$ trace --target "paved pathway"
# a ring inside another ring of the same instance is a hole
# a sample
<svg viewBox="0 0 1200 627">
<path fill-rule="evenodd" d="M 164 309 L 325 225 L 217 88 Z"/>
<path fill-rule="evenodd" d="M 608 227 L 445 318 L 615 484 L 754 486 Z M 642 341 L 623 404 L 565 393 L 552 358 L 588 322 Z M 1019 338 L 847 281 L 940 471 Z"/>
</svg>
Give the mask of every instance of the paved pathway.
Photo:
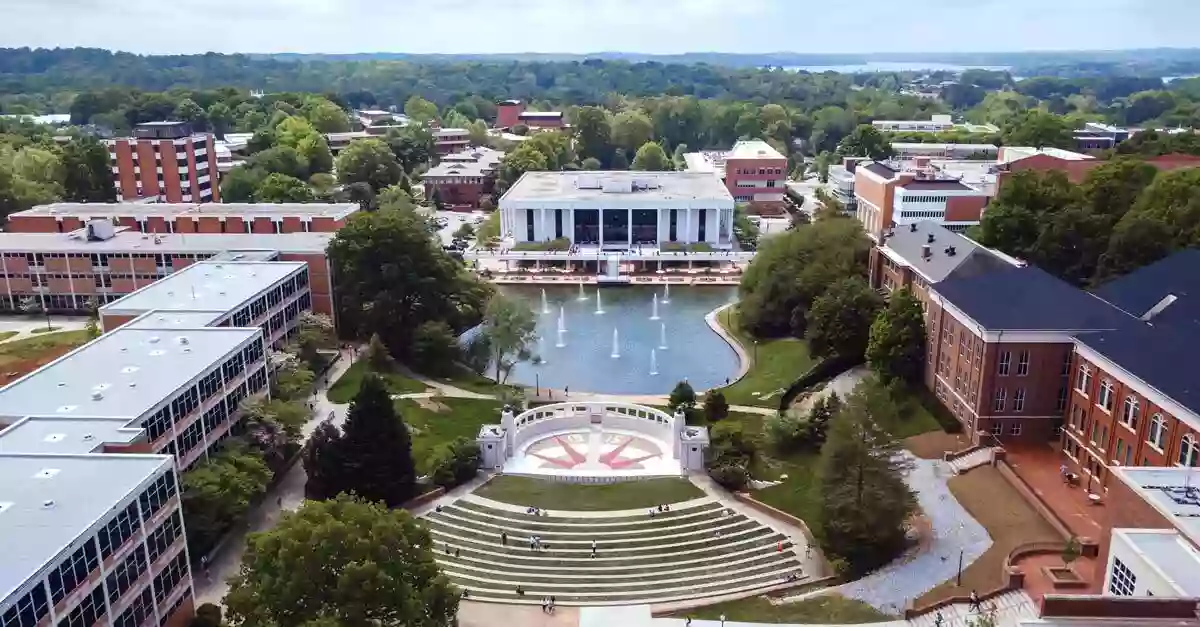
<svg viewBox="0 0 1200 627">
<path fill-rule="evenodd" d="M 44 335 L 47 324 L 44 316 L 40 315 L 36 317 L 20 316 L 6 316 L 0 319 L 0 332 L 14 331 L 18 333 L 0 342 L 9 342 L 38 337 Z M 50 319 L 50 326 L 55 328 L 55 332 L 80 330 L 85 327 L 87 318 L 80 316 L 64 316 L 52 315 Z M 35 330 L 41 330 L 43 333 L 34 333 Z"/>
<path fill-rule="evenodd" d="M 706 314 L 705 321 L 709 327 L 733 349 L 739 360 L 739 370 L 727 385 L 737 382 L 747 374 L 752 364 L 750 357 L 740 342 L 730 335 L 718 321 L 718 316 L 725 310 L 736 305 L 736 301 L 721 306 Z"/>
<path fill-rule="evenodd" d="M 219 604 L 229 589 L 226 580 L 239 571 L 247 534 L 270 529 L 276 525 L 284 511 L 294 511 L 303 503 L 306 478 L 302 464 L 298 461 L 266 495 L 261 502 L 251 510 L 246 520 L 231 531 L 211 556 L 208 571 L 194 571 L 196 604 L 210 603 Z M 319 424 L 332 416 L 332 422 L 340 426 L 345 419 L 348 405 L 329 402 L 325 394 L 331 382 L 336 381 L 354 362 L 353 352 L 344 351 L 341 358 L 318 384 L 315 393 L 309 398 L 314 407 L 314 417 L 302 429 L 303 439 L 307 440 Z"/>
<path fill-rule="evenodd" d="M 803 399 L 799 404 L 795 405 L 793 411 L 805 415 L 817 401 L 835 393 L 843 400 L 850 395 L 860 382 L 870 374 L 870 370 L 865 366 L 857 366 L 836 376 L 816 392 Z"/>
</svg>

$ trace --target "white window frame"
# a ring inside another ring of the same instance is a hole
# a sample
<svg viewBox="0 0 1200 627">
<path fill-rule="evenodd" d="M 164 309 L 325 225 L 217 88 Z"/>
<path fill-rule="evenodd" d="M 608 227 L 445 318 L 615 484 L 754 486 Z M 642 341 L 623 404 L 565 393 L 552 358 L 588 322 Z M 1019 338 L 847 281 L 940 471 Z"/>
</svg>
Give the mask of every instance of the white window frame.
<svg viewBox="0 0 1200 627">
<path fill-rule="evenodd" d="M 1088 396 L 1092 380 L 1091 368 L 1085 364 L 1081 364 L 1079 367 L 1079 376 L 1076 383 L 1076 390 L 1080 392 L 1085 396 Z"/>
<path fill-rule="evenodd" d="M 1136 395 L 1130 394 L 1124 398 L 1121 415 L 1120 422 L 1133 431 L 1137 431 L 1137 423 L 1140 417 L 1140 400 Z"/>
<path fill-rule="evenodd" d="M 1024 350 L 1019 353 L 1019 357 L 1017 365 L 1017 369 L 1016 376 L 1026 376 L 1029 374 L 1030 358 L 1030 353 L 1028 350 Z"/>
<path fill-rule="evenodd" d="M 1200 444 L 1193 435 L 1189 433 L 1181 438 L 1179 453 L 1177 460 L 1180 467 L 1195 467 L 1200 465 Z"/>
<path fill-rule="evenodd" d="M 1155 413 L 1151 418 L 1148 426 L 1147 435 L 1147 443 L 1161 453 L 1163 450 L 1163 445 L 1166 438 L 1166 424 L 1165 419 L 1161 413 Z"/>
<path fill-rule="evenodd" d="M 1119 558 L 1113 557 L 1113 564 L 1110 575 L 1109 592 L 1118 596 L 1133 596 L 1136 586 L 1137 577 Z"/>
<path fill-rule="evenodd" d="M 1000 412 L 1004 411 L 1007 403 L 1007 392 L 1006 388 L 997 388 L 994 396 L 993 411 Z"/>
<path fill-rule="evenodd" d="M 998 361 L 997 370 L 998 376 L 1008 376 L 1010 371 L 1011 363 L 1011 351 L 1004 350 L 1000 353 Z"/>
<path fill-rule="evenodd" d="M 1115 385 L 1111 379 L 1106 379 L 1102 382 L 1096 405 L 1102 410 L 1111 415 L 1113 410 L 1115 391 Z"/>
<path fill-rule="evenodd" d="M 1026 388 L 1017 388 L 1014 394 L 1013 405 L 1013 413 L 1023 413 L 1026 399 Z"/>
</svg>

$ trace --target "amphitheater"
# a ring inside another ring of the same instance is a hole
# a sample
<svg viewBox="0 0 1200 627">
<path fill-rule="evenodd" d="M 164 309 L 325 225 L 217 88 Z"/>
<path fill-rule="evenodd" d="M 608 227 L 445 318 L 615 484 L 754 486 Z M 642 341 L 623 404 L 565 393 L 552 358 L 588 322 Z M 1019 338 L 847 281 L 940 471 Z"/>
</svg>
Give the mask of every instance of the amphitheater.
<svg viewBox="0 0 1200 627">
<path fill-rule="evenodd" d="M 543 598 L 553 596 L 558 605 L 608 605 L 659 604 L 707 597 L 758 593 L 807 579 L 789 536 L 709 496 L 666 505 L 665 511 L 641 509 L 602 511 L 547 510 L 531 515 L 526 504 L 501 502 L 468 493 L 457 499 L 443 498 L 422 517 L 434 539 L 437 561 L 448 577 L 474 601 L 540 604 Z M 499 425 L 485 425 L 478 434 L 485 468 L 546 481 L 599 484 L 679 476 L 702 465 L 707 430 L 686 426 L 682 417 L 639 405 L 594 402 L 550 404 L 516 415 L 505 411 Z"/>
<path fill-rule="evenodd" d="M 448 577 L 474 600 L 509 603 L 540 603 L 543 597 L 553 596 L 559 605 L 600 605 L 664 603 L 711 596 L 759 592 L 806 578 L 788 537 L 707 497 L 669 505 L 669 510 L 650 516 L 646 510 L 600 511 L 547 511 L 545 515 L 531 515 L 521 506 L 468 495 L 424 516 L 435 543 L 437 561 Z M 540 538 L 541 548 L 530 548 L 532 535 Z M 592 540 L 597 544 L 596 556 L 592 557 Z M 507 534 L 507 544 L 501 544 L 501 533 Z M 520 585 L 523 597 L 515 592 Z"/>
</svg>

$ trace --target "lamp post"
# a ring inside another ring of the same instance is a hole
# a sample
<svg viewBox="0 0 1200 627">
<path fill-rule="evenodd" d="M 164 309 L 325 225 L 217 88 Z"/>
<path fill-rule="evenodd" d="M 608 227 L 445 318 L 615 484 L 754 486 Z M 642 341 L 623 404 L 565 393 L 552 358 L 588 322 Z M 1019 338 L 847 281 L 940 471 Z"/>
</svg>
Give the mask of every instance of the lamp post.
<svg viewBox="0 0 1200 627">
<path fill-rule="evenodd" d="M 540 373 L 535 373 L 535 398 L 540 397 Z"/>
<path fill-rule="evenodd" d="M 758 352 L 759 340 L 755 338 L 754 343 L 754 362 L 758 362 Z"/>
</svg>

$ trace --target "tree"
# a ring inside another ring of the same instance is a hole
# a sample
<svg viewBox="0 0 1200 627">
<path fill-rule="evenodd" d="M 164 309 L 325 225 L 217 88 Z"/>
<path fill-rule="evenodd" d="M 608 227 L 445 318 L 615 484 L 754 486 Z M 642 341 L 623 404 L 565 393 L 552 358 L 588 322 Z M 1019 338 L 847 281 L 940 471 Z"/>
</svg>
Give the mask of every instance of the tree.
<svg viewBox="0 0 1200 627">
<path fill-rule="evenodd" d="M 291 147 L 296 150 L 309 166 L 308 175 L 331 171 L 333 166 L 333 158 L 324 135 L 317 131 L 307 119 L 302 117 L 293 115 L 284 117 L 274 128 L 273 134 L 275 142 L 259 149 L 265 149 L 274 145 Z"/>
<path fill-rule="evenodd" d="M 432 242 L 422 216 L 407 211 L 378 211 L 353 215 L 334 237 L 327 249 L 331 266 L 338 277 L 335 287 L 339 309 L 339 328 L 349 335 L 365 338 L 377 333 L 392 353 L 401 357 L 408 356 L 415 329 L 429 320 L 441 320 L 458 332 L 479 321 L 490 290 Z"/>
<path fill-rule="evenodd" d="M 827 441 L 822 448 L 819 470 L 820 490 L 818 536 L 825 553 L 837 559 L 844 571 L 843 576 L 857 577 L 886 563 L 902 552 L 905 546 L 905 523 L 915 504 L 914 496 L 901 479 L 904 463 L 898 442 L 879 424 L 888 418 L 880 415 L 891 407 L 878 399 L 886 393 L 869 379 L 859 385 L 847 399 L 831 422 Z"/>
<path fill-rule="evenodd" d="M 661 145 L 651 142 L 647 142 L 639 148 L 631 165 L 631 170 L 658 171 L 668 171 L 672 169 L 672 162 L 663 149 Z"/>
<path fill-rule="evenodd" d="M 487 125 L 483 120 L 476 119 L 467 125 L 468 135 L 471 145 L 476 146 L 486 146 L 488 142 L 489 136 Z"/>
<path fill-rule="evenodd" d="M 841 402 L 837 394 L 833 392 L 814 401 L 807 415 L 800 415 L 791 410 L 779 414 L 767 420 L 767 433 L 772 446 L 778 451 L 786 454 L 802 451 L 814 452 L 819 450 L 826 440 L 829 425 L 833 418 L 840 410 Z"/>
<path fill-rule="evenodd" d="M 851 277 L 832 283 L 823 294 L 814 300 L 807 316 L 806 337 L 813 355 L 821 357 L 841 357 L 852 359 L 862 358 L 867 349 L 872 322 L 883 304 L 880 296 L 860 277 Z"/>
<path fill-rule="evenodd" d="M 753 443 L 744 430 L 742 424 L 735 422 L 721 422 L 712 427 L 710 432 L 711 442 L 706 463 L 710 476 L 721 485 L 727 489 L 735 491 L 743 488 L 750 478 L 749 469 L 752 465 L 757 454 Z"/>
<path fill-rule="evenodd" d="M 334 103 L 322 98 L 311 100 L 304 108 L 306 117 L 317 131 L 321 133 L 327 133 L 346 132 L 351 130 L 350 120 L 344 111 Z"/>
<path fill-rule="evenodd" d="M 395 184 L 387 187 L 380 191 L 376 199 L 376 203 L 379 209 L 386 210 L 413 210 L 417 207 L 412 198 L 410 192 L 403 188 L 402 184 Z"/>
<path fill-rule="evenodd" d="M 332 486 L 334 493 L 354 493 L 368 501 L 381 501 L 391 507 L 399 507 L 415 495 L 416 474 L 409 431 L 394 406 L 383 379 L 375 373 L 369 373 L 363 377 L 360 389 L 350 404 L 341 437 L 334 441 L 335 458 L 342 460 L 345 483 Z"/>
<path fill-rule="evenodd" d="M 424 123 L 438 119 L 438 109 L 437 105 L 416 95 L 412 95 L 406 102 L 404 106 L 404 112 L 411 119 Z"/>
<path fill-rule="evenodd" d="M 117 195 L 109 162 L 108 150 L 97 140 L 88 136 L 73 139 L 67 143 L 62 152 L 63 177 L 63 199 L 72 202 L 110 203 L 116 201 Z"/>
<path fill-rule="evenodd" d="M 360 182 L 369 184 L 375 192 L 399 182 L 404 173 L 403 169 L 388 145 L 379 139 L 370 138 L 353 142 L 341 152 L 337 159 L 337 174 L 340 181 L 345 184 Z"/>
<path fill-rule="evenodd" d="M 307 404 L 296 400 L 272 399 L 257 397 L 242 403 L 242 420 L 245 427 L 245 438 L 248 444 L 259 453 L 269 468 L 274 472 L 282 469 L 293 451 L 292 447 L 300 439 L 302 428 L 312 416 Z"/>
<path fill-rule="evenodd" d="M 286 514 L 273 529 L 250 535 L 239 572 L 231 579 L 229 591 L 224 600 L 231 624 L 243 627 L 370 627 L 450 627 L 455 624 L 459 595 L 434 562 L 430 533 L 404 510 L 394 510 L 345 495 L 329 501 L 306 501 L 296 512 Z"/>
<path fill-rule="evenodd" d="M 837 151 L 839 155 L 847 157 L 866 157 L 872 160 L 883 160 L 893 156 L 894 152 L 888 140 L 880 131 L 870 124 L 860 124 L 839 143 Z"/>
<path fill-rule="evenodd" d="M 899 380 L 911 384 L 918 384 L 924 372 L 924 356 L 926 337 L 923 309 L 919 300 L 906 288 L 893 293 L 885 308 L 877 314 L 871 325 L 866 357 L 869 364 L 881 381 L 888 382 Z"/>
<path fill-rule="evenodd" d="M 1082 551 L 1082 547 L 1080 542 L 1076 536 L 1072 535 L 1065 544 L 1062 551 L 1061 556 L 1064 566 L 1069 566 L 1081 556 Z"/>
<path fill-rule="evenodd" d="M 602 163 L 597 159 L 593 157 L 588 157 L 581 162 L 581 169 L 583 170 L 594 171 L 602 169 Z"/>
<path fill-rule="evenodd" d="M 641 111 L 633 109 L 620 112 L 613 117 L 611 123 L 611 143 L 630 152 L 636 151 L 651 140 L 653 136 L 653 122 Z"/>
<path fill-rule="evenodd" d="M 767 239 L 762 242 L 754 259 L 743 275 L 740 290 L 739 314 L 743 327 L 760 337 L 776 337 L 792 332 L 793 311 L 799 310 L 799 321 L 804 321 L 813 302 L 831 283 L 846 277 L 863 276 L 870 245 L 856 220 L 826 220 Z"/>
<path fill-rule="evenodd" d="M 460 437 L 450 443 L 438 447 L 433 453 L 429 465 L 432 482 L 449 490 L 473 479 L 478 473 L 479 467 L 482 462 L 481 452 L 477 443 L 464 437 Z"/>
<path fill-rule="evenodd" d="M 668 401 L 668 407 L 671 412 L 675 412 L 682 409 L 686 415 L 690 415 L 696 406 L 697 398 L 696 393 L 688 381 L 682 380 L 676 384 L 669 396 Z"/>
<path fill-rule="evenodd" d="M 372 371 L 379 373 L 389 372 L 395 364 L 389 350 L 384 344 L 378 333 L 374 333 L 370 338 L 365 354 L 366 362 Z"/>
<path fill-rule="evenodd" d="M 273 393 L 280 399 L 290 401 L 307 399 L 313 391 L 313 382 L 315 378 L 313 371 L 307 368 L 307 364 L 301 362 L 298 357 L 277 367 L 274 377 L 274 384 Z"/>
<path fill-rule="evenodd" d="M 1022 171 L 1014 174 L 1004 182 L 981 220 L 977 235 L 980 243 L 1020 258 L 1030 259 L 1038 253 L 1037 242 L 1040 233 L 1040 224 L 1048 217 L 1065 207 L 1076 206 L 1083 202 L 1079 188 L 1071 184 L 1061 172 L 1038 173 L 1033 171 Z"/>
<path fill-rule="evenodd" d="M 349 483 L 345 476 L 343 460 L 340 456 L 340 444 L 341 434 L 337 427 L 330 422 L 323 421 L 316 428 L 310 437 L 308 444 L 303 450 L 302 462 L 307 480 L 305 487 L 305 498 L 322 500 L 335 497 L 339 488 Z"/>
<path fill-rule="evenodd" d="M 307 311 L 302 311 L 299 316 L 298 328 L 293 345 L 295 354 L 307 367 L 312 372 L 322 372 L 326 366 L 327 360 L 319 351 L 332 349 L 337 347 L 336 329 L 329 315 Z"/>
<path fill-rule="evenodd" d="M 728 416 L 729 412 L 729 404 L 722 392 L 716 389 L 711 389 L 705 393 L 704 404 L 704 412 L 706 420 L 711 423 L 722 420 Z"/>
<path fill-rule="evenodd" d="M 611 141 L 612 134 L 611 123 L 608 112 L 601 107 L 587 106 L 578 108 L 573 117 L 578 157 L 585 159 L 590 157 L 596 159 L 603 165 L 610 165 L 614 148 Z"/>
<path fill-rule="evenodd" d="M 274 173 L 265 177 L 253 193 L 255 202 L 280 203 L 298 203 L 311 202 L 316 199 L 311 189 L 301 180 L 282 174 Z"/>
<path fill-rule="evenodd" d="M 176 106 L 173 113 L 173 118 L 189 123 L 194 131 L 199 132 L 207 130 L 208 124 L 207 116 L 204 109 L 190 98 L 183 98 Z"/>
<path fill-rule="evenodd" d="M 1039 110 L 1029 110 L 1012 117 L 1002 128 L 1001 139 L 1005 146 L 1030 146 L 1039 148 L 1046 147 L 1071 148 L 1074 144 L 1072 128 L 1062 116 Z"/>
<path fill-rule="evenodd" d="M 429 200 L 437 211 L 444 211 L 446 208 L 445 203 L 442 197 L 441 191 L 439 187 L 435 186 L 432 190 Z"/>
<path fill-rule="evenodd" d="M 223 102 L 216 102 L 209 107 L 207 111 L 207 117 L 213 132 L 217 139 L 224 140 L 226 132 L 231 128 L 234 120 L 233 113 L 228 106 Z"/>
<path fill-rule="evenodd" d="M 516 363 L 528 360 L 533 357 L 531 348 L 536 342 L 536 316 L 530 307 L 523 301 L 507 297 L 501 294 L 496 294 L 491 297 L 484 313 L 482 333 L 487 336 L 495 369 L 495 380 L 503 385 Z"/>
<path fill-rule="evenodd" d="M 1106 251 L 1099 259 L 1097 272 L 1093 282 L 1098 284 L 1107 279 L 1125 274 L 1166 257 L 1172 250 L 1172 241 L 1173 234 L 1169 226 L 1151 217 L 1131 213 L 1119 222 L 1113 232 Z"/>
<path fill-rule="evenodd" d="M 575 155 L 571 143 L 571 139 L 566 133 L 546 131 L 537 133 L 523 143 L 522 146 L 528 146 L 535 149 L 546 157 L 546 169 L 558 171 L 575 161 Z"/>
<path fill-rule="evenodd" d="M 455 364 L 460 356 L 460 352 L 457 337 L 446 323 L 439 321 L 429 321 L 418 327 L 414 335 L 412 350 L 412 362 L 415 368 L 423 373 L 436 376 L 444 376 L 452 373 Z"/>
<path fill-rule="evenodd" d="M 624 150 L 620 149 L 617 149 L 612 152 L 610 169 L 620 171 L 630 169 L 630 164 L 628 158 Z"/>
<path fill-rule="evenodd" d="M 543 171 L 548 169 L 548 161 L 545 155 L 536 148 L 525 143 L 505 155 L 500 162 L 497 175 L 499 180 L 510 185 L 516 181 L 523 174 L 528 171 Z"/>
<path fill-rule="evenodd" d="M 390 129 L 384 139 L 404 170 L 410 172 L 429 161 L 435 155 L 435 142 L 432 132 L 423 125 L 411 124 L 400 129 Z"/>
<path fill-rule="evenodd" d="M 289 146 L 275 146 L 254 154 L 248 159 L 243 167 L 258 169 L 268 174 L 277 173 L 301 180 L 309 178 L 309 165 L 296 149 Z"/>
<path fill-rule="evenodd" d="M 264 493 L 271 478 L 271 473 L 261 455 L 236 440 L 230 440 L 220 451 L 213 453 L 196 468 L 182 476 L 182 504 L 187 525 L 189 547 L 195 554 L 206 554 L 220 536 L 247 513 L 253 500 Z"/>
</svg>

